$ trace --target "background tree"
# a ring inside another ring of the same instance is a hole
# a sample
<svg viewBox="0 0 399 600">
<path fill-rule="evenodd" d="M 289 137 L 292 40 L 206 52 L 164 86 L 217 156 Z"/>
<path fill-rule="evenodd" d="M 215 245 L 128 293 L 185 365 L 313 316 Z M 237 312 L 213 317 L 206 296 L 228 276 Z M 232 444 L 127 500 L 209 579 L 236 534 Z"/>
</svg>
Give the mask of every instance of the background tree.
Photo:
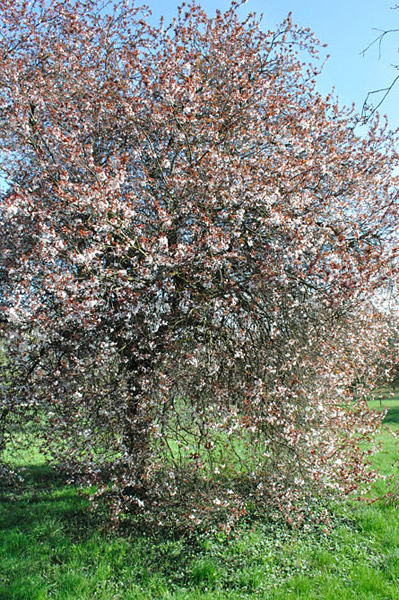
<svg viewBox="0 0 399 600">
<path fill-rule="evenodd" d="M 276 32 L 263 33 L 254 15 L 241 22 L 235 5 L 211 20 L 197 5 L 183 6 L 171 27 L 150 27 L 142 10 L 118 2 L 113 12 L 106 12 L 94 1 L 28 4 L 1 0 L 0 131 L 3 169 L 10 185 L 1 202 L 3 262 L 1 269 L 1 294 L 7 362 L 14 365 L 14 376 L 2 397 L 8 419 L 18 423 L 39 422 L 38 439 L 57 465 L 68 469 L 73 479 L 96 486 L 95 498 L 107 498 L 114 518 L 126 512 L 140 512 L 162 524 L 172 520 L 198 523 L 218 510 L 234 521 L 249 507 L 271 507 L 291 518 L 302 518 L 307 495 L 326 492 L 347 493 L 372 479 L 364 443 L 380 422 L 361 396 L 354 404 L 349 385 L 359 375 L 365 389 L 375 381 L 377 357 L 386 350 L 385 315 L 373 306 L 373 299 L 392 274 L 392 258 L 396 251 L 397 199 L 392 171 L 398 160 L 390 134 L 374 122 L 366 139 L 357 138 L 352 130 L 356 119 L 314 91 L 317 49 L 310 33 L 285 21 Z M 308 49 L 312 61 L 307 67 L 299 61 L 295 48 Z"/>
</svg>

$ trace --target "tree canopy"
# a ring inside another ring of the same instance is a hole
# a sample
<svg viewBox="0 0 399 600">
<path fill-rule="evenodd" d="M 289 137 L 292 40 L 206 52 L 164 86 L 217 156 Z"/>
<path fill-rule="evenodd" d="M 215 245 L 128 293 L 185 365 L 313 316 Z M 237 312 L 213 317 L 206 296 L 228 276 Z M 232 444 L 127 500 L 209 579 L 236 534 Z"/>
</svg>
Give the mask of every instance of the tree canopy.
<svg viewBox="0 0 399 600">
<path fill-rule="evenodd" d="M 94 486 L 93 500 L 106 499 L 114 518 L 129 512 L 142 513 L 158 522 L 200 523 L 216 512 L 233 521 L 252 507 L 284 514 L 289 519 L 303 519 L 307 498 L 323 492 L 345 494 L 374 479 L 367 459 L 372 447 L 364 445 L 381 419 L 368 409 L 364 396 L 377 377 L 380 358 L 388 352 L 385 315 L 373 301 L 395 275 L 394 262 L 397 250 L 398 199 L 393 171 L 398 162 L 392 135 L 374 119 L 365 138 L 355 135 L 356 116 L 316 92 L 317 44 L 309 31 L 294 26 L 289 18 L 274 32 L 263 32 L 255 14 L 240 20 L 237 4 L 210 19 L 197 4 L 183 5 L 171 26 L 150 26 L 145 10 L 123 1 L 105 9 L 95 0 L 44 3 L 0 0 L 0 115 L 1 167 L 9 184 L 1 199 L 1 303 L 7 372 L 14 371 L 1 396 L 4 432 L 21 423 L 38 422 L 37 437 L 52 461 L 82 483 Z M 300 61 L 297 50 L 309 52 L 309 65 Z M 352 382 L 362 382 L 354 401 Z"/>
</svg>

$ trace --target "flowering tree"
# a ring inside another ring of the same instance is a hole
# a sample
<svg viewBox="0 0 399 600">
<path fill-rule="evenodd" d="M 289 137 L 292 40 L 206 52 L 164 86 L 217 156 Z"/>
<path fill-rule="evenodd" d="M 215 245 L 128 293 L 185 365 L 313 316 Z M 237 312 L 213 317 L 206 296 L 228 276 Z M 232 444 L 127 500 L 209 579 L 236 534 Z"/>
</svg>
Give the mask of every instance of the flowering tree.
<svg viewBox="0 0 399 600">
<path fill-rule="evenodd" d="M 372 479 L 363 442 L 380 422 L 361 397 L 353 402 L 350 385 L 357 378 L 365 389 L 374 382 L 379 353 L 386 353 L 384 314 L 373 306 L 373 299 L 391 275 L 398 215 L 392 170 L 397 160 L 390 135 L 375 122 L 364 140 L 353 133 L 355 118 L 315 92 L 317 46 L 309 31 L 296 28 L 287 19 L 276 32 L 263 33 L 254 15 L 240 22 L 237 5 L 211 19 L 195 4 L 182 8 L 170 28 L 149 26 L 145 12 L 120 1 L 110 13 L 93 0 L 43 3 L 1 0 L 0 132 L 2 169 L 9 184 L 1 200 L 3 334 L 8 376 L 2 399 L 2 430 L 16 423 L 39 422 L 38 439 L 54 460 L 81 482 L 95 485 L 95 497 L 107 497 L 114 515 L 138 511 L 165 523 L 169 517 L 196 524 L 214 511 L 222 511 L 234 520 L 249 506 L 270 506 L 290 517 L 301 517 L 305 496 L 323 491 L 345 493 Z M 304 67 L 295 49 L 309 50 L 311 63 Z"/>
</svg>

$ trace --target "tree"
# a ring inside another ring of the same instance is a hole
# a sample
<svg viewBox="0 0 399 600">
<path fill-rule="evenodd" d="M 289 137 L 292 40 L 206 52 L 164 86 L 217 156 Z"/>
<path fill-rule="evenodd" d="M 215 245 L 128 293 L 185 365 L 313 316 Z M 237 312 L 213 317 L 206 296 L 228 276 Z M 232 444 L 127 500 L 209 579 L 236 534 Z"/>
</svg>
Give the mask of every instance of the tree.
<svg viewBox="0 0 399 600">
<path fill-rule="evenodd" d="M 95 0 L 44 3 L 1 0 L 0 130 L 3 168 L 10 185 L 1 202 L 3 262 L 0 274 L 7 364 L 15 367 L 4 396 L 8 423 L 40 423 L 38 439 L 57 465 L 68 469 L 73 479 L 96 486 L 95 499 L 106 498 L 115 518 L 127 512 L 144 513 L 149 520 L 197 523 L 220 511 L 233 521 L 251 507 L 271 507 L 289 518 L 302 518 L 309 494 L 350 492 L 373 478 L 362 441 L 368 440 L 380 421 L 361 397 L 353 402 L 349 384 L 360 376 L 365 389 L 374 382 L 378 354 L 385 351 L 384 313 L 373 307 L 373 300 L 392 275 L 392 258 L 396 250 L 397 200 L 392 172 L 397 160 L 391 136 L 374 121 L 365 140 L 354 135 L 355 118 L 315 91 L 317 48 L 309 31 L 298 29 L 287 19 L 276 32 L 263 33 L 254 14 L 240 22 L 237 3 L 211 20 L 197 5 L 183 6 L 170 28 L 149 26 L 145 12 L 122 1 L 106 12 Z M 308 67 L 297 58 L 296 47 L 310 51 Z"/>
</svg>

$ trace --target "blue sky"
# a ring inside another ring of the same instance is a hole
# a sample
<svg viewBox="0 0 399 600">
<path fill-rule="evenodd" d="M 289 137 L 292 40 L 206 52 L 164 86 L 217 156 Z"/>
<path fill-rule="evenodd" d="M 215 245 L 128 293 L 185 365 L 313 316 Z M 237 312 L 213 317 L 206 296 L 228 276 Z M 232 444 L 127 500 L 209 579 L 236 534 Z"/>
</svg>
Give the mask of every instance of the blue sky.
<svg viewBox="0 0 399 600">
<path fill-rule="evenodd" d="M 353 101 L 360 110 L 368 91 L 385 87 L 391 82 L 397 73 L 391 65 L 399 62 L 399 33 L 387 38 L 383 44 L 381 57 L 378 56 L 378 47 L 374 46 L 362 57 L 361 52 L 379 33 L 372 28 L 382 29 L 399 28 L 399 11 L 391 8 L 397 0 L 250 0 L 240 9 L 243 15 L 250 10 L 264 14 L 263 29 L 272 29 L 285 18 L 291 10 L 294 22 L 302 26 L 310 27 L 322 43 L 329 44 L 325 52 L 331 55 L 318 82 L 318 90 L 325 95 L 334 88 L 342 104 L 351 105 Z M 399 128 L 399 81 L 397 86 L 391 93 L 380 109 L 381 114 L 387 114 L 391 128 Z M 181 2 L 174 0 L 147 0 L 146 4 L 151 8 L 154 20 L 163 15 L 169 22 L 176 13 L 176 8 Z M 212 16 L 217 8 L 224 10 L 230 6 L 230 0 L 203 0 L 200 5 Z"/>
</svg>

